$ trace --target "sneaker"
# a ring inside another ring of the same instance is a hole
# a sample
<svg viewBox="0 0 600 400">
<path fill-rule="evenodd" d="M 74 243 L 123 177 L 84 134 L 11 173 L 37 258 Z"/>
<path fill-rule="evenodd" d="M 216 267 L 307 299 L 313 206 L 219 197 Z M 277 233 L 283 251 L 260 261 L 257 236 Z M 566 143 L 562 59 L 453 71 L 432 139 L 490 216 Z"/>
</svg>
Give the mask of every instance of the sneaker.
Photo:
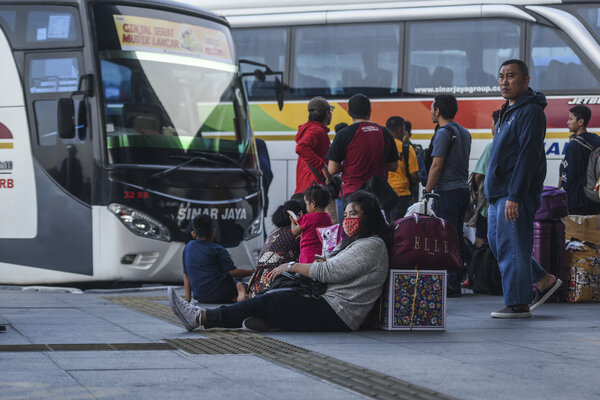
<svg viewBox="0 0 600 400">
<path fill-rule="evenodd" d="M 198 322 L 202 309 L 199 307 L 194 306 L 177 295 L 174 287 L 168 287 L 168 296 L 170 305 L 173 312 L 177 316 L 188 331 L 191 331 L 200 326 L 199 322 Z"/>
<path fill-rule="evenodd" d="M 264 332 L 271 332 L 280 330 L 271 325 L 266 321 L 260 318 L 256 317 L 249 317 L 244 319 L 242 323 L 242 329 L 247 331 Z"/>
<path fill-rule="evenodd" d="M 508 306 L 501 310 L 491 313 L 491 317 L 494 318 L 512 319 L 519 318 L 530 318 L 532 315 L 530 311 L 528 306 L 520 305 L 514 305 L 512 306 Z"/>
<path fill-rule="evenodd" d="M 562 282 L 558 277 L 555 282 L 552 286 L 541 292 L 536 288 L 534 298 L 530 306 L 530 311 L 532 312 L 536 310 L 540 306 L 561 286 Z"/>
</svg>

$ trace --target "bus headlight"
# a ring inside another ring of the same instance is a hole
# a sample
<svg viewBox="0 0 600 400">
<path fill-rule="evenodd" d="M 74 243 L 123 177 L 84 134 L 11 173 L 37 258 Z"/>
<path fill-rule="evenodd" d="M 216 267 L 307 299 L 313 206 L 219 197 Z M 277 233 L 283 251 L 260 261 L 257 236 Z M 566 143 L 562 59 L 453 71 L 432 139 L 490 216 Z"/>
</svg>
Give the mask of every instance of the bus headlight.
<svg viewBox="0 0 600 400">
<path fill-rule="evenodd" d="M 108 206 L 109 210 L 116 215 L 119 219 L 130 231 L 139 236 L 164 241 L 171 241 L 170 233 L 166 226 L 165 226 L 155 219 L 146 214 L 126 206 L 117 203 L 113 203 Z"/>
<path fill-rule="evenodd" d="M 251 239 L 261 234 L 262 232 L 262 215 L 258 215 L 260 216 L 253 221 L 251 223 L 248 227 L 246 231 L 246 235 L 245 238 L 246 240 Z"/>
</svg>

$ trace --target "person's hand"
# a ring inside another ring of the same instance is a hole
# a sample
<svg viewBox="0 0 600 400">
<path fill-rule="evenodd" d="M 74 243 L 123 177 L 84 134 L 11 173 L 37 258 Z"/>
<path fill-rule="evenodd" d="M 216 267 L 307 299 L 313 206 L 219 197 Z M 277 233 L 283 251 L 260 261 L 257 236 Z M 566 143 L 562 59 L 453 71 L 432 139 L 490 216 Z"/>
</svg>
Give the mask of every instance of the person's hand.
<svg viewBox="0 0 600 400">
<path fill-rule="evenodd" d="M 289 264 L 282 264 L 270 271 L 267 275 L 268 280 L 271 282 L 285 271 L 287 271 L 288 265 Z"/>
<path fill-rule="evenodd" d="M 326 177 L 325 181 L 325 185 L 330 185 L 332 183 L 332 179 L 330 177 Z"/>
<path fill-rule="evenodd" d="M 506 201 L 505 210 L 505 217 L 507 221 L 514 222 L 518 219 L 519 215 L 519 204 L 515 202 L 508 200 Z"/>
</svg>

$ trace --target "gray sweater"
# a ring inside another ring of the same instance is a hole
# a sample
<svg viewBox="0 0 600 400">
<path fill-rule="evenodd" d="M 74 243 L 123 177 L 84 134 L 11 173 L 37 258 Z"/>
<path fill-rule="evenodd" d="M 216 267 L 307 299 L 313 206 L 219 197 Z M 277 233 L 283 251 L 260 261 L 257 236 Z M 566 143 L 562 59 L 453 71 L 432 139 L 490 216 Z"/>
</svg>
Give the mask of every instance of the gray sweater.
<svg viewBox="0 0 600 400">
<path fill-rule="evenodd" d="M 389 270 L 389 264 L 387 248 L 383 240 L 377 236 L 356 240 L 338 254 L 323 262 L 315 262 L 311 265 L 309 277 L 328 284 L 328 288 L 323 297 L 349 328 L 353 330 L 357 330 L 380 295 Z"/>
</svg>

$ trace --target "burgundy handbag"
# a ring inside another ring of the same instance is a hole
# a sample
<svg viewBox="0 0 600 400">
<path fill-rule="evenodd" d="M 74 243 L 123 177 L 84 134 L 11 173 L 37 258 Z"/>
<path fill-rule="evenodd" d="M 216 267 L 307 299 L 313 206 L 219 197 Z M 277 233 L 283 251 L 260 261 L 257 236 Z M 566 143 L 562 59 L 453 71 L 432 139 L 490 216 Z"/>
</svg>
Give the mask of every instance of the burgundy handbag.
<svg viewBox="0 0 600 400">
<path fill-rule="evenodd" d="M 568 216 L 567 194 L 564 190 L 549 186 L 544 186 L 542 194 L 540 206 L 535 215 L 534 219 L 538 221 L 543 220 L 556 220 Z"/>
<path fill-rule="evenodd" d="M 425 215 L 413 214 L 398 221 L 394 228 L 393 243 L 389 251 L 389 262 L 390 268 L 399 269 L 413 269 L 446 270 L 450 272 L 456 272 L 465 269 L 459 253 L 459 243 L 457 231 L 451 223 L 439 217 Z"/>
</svg>

